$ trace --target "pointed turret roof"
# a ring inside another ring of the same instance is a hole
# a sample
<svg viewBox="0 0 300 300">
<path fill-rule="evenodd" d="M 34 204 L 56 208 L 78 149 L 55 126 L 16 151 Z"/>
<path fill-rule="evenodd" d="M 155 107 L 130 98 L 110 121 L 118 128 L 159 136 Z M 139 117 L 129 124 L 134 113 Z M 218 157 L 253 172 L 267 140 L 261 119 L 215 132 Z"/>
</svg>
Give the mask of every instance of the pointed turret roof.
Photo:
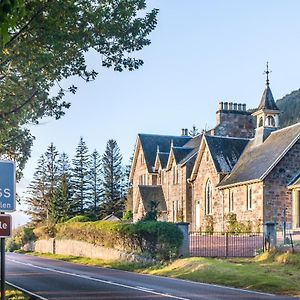
<svg viewBox="0 0 300 300">
<path fill-rule="evenodd" d="M 267 85 L 264 91 L 259 105 L 257 109 L 258 110 L 279 110 L 275 102 L 270 88 L 268 82 Z"/>
</svg>

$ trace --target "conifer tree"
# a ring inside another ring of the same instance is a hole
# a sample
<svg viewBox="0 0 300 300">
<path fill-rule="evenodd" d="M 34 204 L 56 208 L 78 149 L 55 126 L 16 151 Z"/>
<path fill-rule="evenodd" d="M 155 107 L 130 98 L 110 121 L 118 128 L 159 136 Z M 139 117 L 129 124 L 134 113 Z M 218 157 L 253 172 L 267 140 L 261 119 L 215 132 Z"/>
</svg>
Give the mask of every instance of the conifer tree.
<svg viewBox="0 0 300 300">
<path fill-rule="evenodd" d="M 99 207 L 103 194 L 102 188 L 101 163 L 101 159 L 99 154 L 97 150 L 94 150 L 91 156 L 91 166 L 89 174 L 91 189 L 90 193 L 92 202 L 91 205 L 91 209 L 96 216 L 99 212 Z"/>
<path fill-rule="evenodd" d="M 190 129 L 189 134 L 191 137 L 195 137 L 195 136 L 199 135 L 199 131 L 197 127 L 194 125 L 193 124 L 191 131 Z"/>
<path fill-rule="evenodd" d="M 107 215 L 113 213 L 118 216 L 122 216 L 122 212 L 124 208 L 124 200 L 123 198 L 124 194 L 123 183 L 124 177 L 122 165 L 122 156 L 116 141 L 111 138 L 107 143 L 105 151 L 102 158 L 103 189 L 104 202 L 101 206 L 102 210 L 101 215 Z"/>
<path fill-rule="evenodd" d="M 62 153 L 59 158 L 58 163 L 58 183 L 55 195 L 56 217 L 57 221 L 63 221 L 67 219 L 72 216 L 71 211 L 72 207 L 71 188 L 71 173 L 70 175 L 71 169 L 69 159 L 66 153 Z"/>
<path fill-rule="evenodd" d="M 25 201 L 28 206 L 26 212 L 31 218 L 33 224 L 38 224 L 44 222 L 48 217 L 48 201 L 46 184 L 46 162 L 43 154 L 39 159 L 33 177 L 33 179 L 29 186 L 28 191 L 28 196 Z"/>
<path fill-rule="evenodd" d="M 89 177 L 90 161 L 87 147 L 82 137 L 81 137 L 78 145 L 76 151 L 75 157 L 72 162 L 73 162 L 72 175 L 72 186 L 73 200 L 78 201 L 78 205 L 73 208 L 73 213 L 78 214 L 84 214 L 85 210 L 89 203 L 90 184 Z"/>
</svg>

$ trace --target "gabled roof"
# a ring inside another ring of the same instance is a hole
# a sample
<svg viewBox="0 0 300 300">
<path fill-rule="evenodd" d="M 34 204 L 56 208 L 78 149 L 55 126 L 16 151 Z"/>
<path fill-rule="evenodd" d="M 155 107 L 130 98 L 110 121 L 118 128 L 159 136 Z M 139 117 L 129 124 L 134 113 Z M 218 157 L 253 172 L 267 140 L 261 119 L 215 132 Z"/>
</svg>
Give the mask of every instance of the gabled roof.
<svg viewBox="0 0 300 300">
<path fill-rule="evenodd" d="M 195 180 L 197 176 L 200 163 L 206 148 L 207 148 L 212 158 L 215 169 L 217 173 L 229 173 L 235 165 L 246 146 L 249 140 L 244 138 L 226 137 L 218 136 L 204 135 L 200 145 L 200 147 L 190 179 L 191 181 Z"/>
<path fill-rule="evenodd" d="M 231 174 L 225 177 L 223 181 L 219 185 L 221 188 L 226 186 L 235 185 L 243 182 L 252 181 L 260 181 L 264 179 L 290 149 L 300 138 L 300 123 L 272 132 L 268 138 L 261 144 L 255 146 L 255 139 L 252 139 L 248 144 L 242 155 L 233 169 Z"/>
<path fill-rule="evenodd" d="M 144 153 L 144 155 L 148 170 L 151 174 L 152 170 L 152 166 L 154 166 L 157 151 L 157 147 L 159 147 L 159 151 L 162 152 L 169 152 L 170 150 L 171 144 L 172 142 L 174 146 L 182 146 L 188 142 L 191 138 L 192 137 L 186 136 L 170 136 L 164 135 L 144 134 L 139 134 L 138 137 L 141 143 L 142 148 Z"/>
<path fill-rule="evenodd" d="M 138 188 L 145 211 L 149 211 L 151 208 L 151 201 L 153 201 L 158 203 L 158 205 L 157 209 L 160 211 L 166 211 L 167 209 L 166 203 L 163 192 L 162 187 L 159 185 L 154 186 L 148 185 L 140 185 Z"/>
<path fill-rule="evenodd" d="M 167 152 L 157 152 L 155 163 L 155 167 L 157 167 L 158 161 L 160 164 L 162 169 L 164 169 L 166 166 L 168 161 L 169 153 Z"/>
<path fill-rule="evenodd" d="M 187 157 L 187 156 L 193 149 L 194 148 L 178 147 L 173 147 L 172 149 L 173 151 L 176 164 L 179 164 L 183 159 Z"/>
<path fill-rule="evenodd" d="M 257 109 L 257 111 L 262 110 L 279 110 L 275 102 L 270 88 L 269 85 L 267 85 L 264 91 L 259 105 Z"/>
<path fill-rule="evenodd" d="M 198 153 L 202 138 L 203 138 L 203 134 L 196 136 L 187 143 L 184 146 L 184 147 L 193 148 L 192 151 L 189 152 L 186 157 L 183 158 L 180 162 L 181 165 L 184 165 L 186 163 L 193 157 Z"/>
<path fill-rule="evenodd" d="M 237 162 L 249 141 L 248 139 L 238 138 L 227 137 L 213 136 L 206 136 L 206 141 L 214 163 L 216 168 L 217 172 L 222 173 L 230 173 L 234 166 Z"/>
</svg>

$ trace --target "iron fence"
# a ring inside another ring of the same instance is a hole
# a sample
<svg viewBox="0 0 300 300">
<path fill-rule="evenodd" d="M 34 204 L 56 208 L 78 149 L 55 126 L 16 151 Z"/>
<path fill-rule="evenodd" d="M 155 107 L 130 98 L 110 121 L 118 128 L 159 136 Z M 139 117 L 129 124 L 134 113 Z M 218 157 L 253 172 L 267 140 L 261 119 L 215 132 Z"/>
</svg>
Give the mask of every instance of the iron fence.
<svg viewBox="0 0 300 300">
<path fill-rule="evenodd" d="M 227 233 L 219 232 L 190 232 L 189 235 L 190 256 L 215 257 L 251 257 L 255 256 L 260 249 L 264 249 L 264 240 L 263 233 L 254 232 L 244 233 Z"/>
</svg>

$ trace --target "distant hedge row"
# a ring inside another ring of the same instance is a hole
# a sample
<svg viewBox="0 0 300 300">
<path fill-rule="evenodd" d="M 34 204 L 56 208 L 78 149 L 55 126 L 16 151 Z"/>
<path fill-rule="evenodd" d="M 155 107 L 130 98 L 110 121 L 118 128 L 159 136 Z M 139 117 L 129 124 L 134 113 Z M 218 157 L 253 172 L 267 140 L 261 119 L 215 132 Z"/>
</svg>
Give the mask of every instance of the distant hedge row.
<svg viewBox="0 0 300 300">
<path fill-rule="evenodd" d="M 55 229 L 51 229 L 44 227 L 35 229 L 35 233 L 38 238 L 44 238 L 48 236 L 54 236 L 58 239 L 69 239 L 88 242 L 95 245 L 138 253 L 162 260 L 169 260 L 178 256 L 178 252 L 183 238 L 182 234 L 175 224 L 171 223 L 154 221 L 140 222 L 132 224 L 106 221 L 97 221 L 95 222 L 68 222 L 56 225 Z"/>
</svg>

